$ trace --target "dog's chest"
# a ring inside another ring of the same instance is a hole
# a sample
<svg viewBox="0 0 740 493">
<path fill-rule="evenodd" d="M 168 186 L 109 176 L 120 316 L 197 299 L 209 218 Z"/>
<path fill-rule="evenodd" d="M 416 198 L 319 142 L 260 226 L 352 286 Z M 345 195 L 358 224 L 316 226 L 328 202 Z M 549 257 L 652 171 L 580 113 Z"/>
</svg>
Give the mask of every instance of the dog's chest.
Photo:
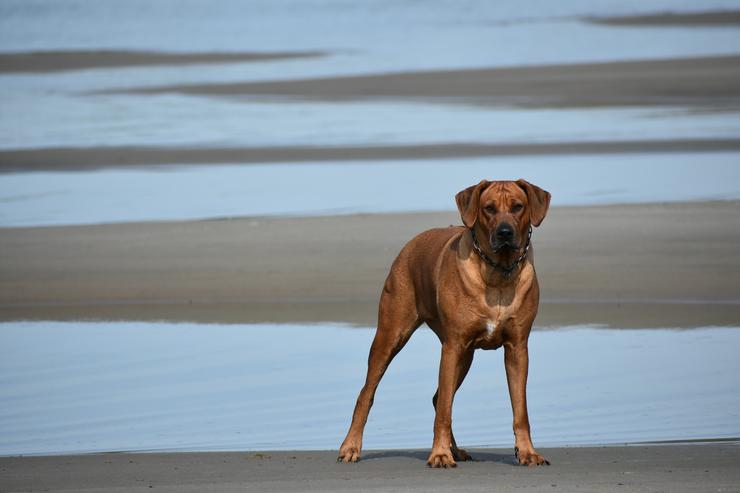
<svg viewBox="0 0 740 493">
<path fill-rule="evenodd" d="M 474 329 L 475 335 L 475 346 L 484 349 L 496 349 L 502 346 L 507 334 L 511 334 L 526 317 L 522 312 L 527 309 L 529 304 L 526 299 L 530 291 L 528 288 L 531 283 L 527 282 L 526 284 L 518 284 L 513 286 L 489 287 L 477 300 L 476 320 Z"/>
<path fill-rule="evenodd" d="M 444 316 L 442 322 L 463 331 L 466 338 L 472 342 L 474 347 L 485 349 L 495 349 L 503 345 L 506 338 L 521 330 L 527 330 L 526 325 L 532 321 L 536 312 L 537 288 L 534 267 L 528 262 L 523 265 L 518 277 L 508 280 L 500 279 L 496 282 L 484 283 L 477 266 L 460 265 L 462 284 L 457 286 L 450 286 L 449 290 L 458 289 L 459 297 L 437 299 L 441 310 Z"/>
<path fill-rule="evenodd" d="M 484 349 L 495 349 L 499 347 L 503 344 L 504 334 L 515 314 L 515 308 L 520 303 L 515 303 L 516 299 L 508 299 L 496 298 L 494 303 L 490 303 L 495 300 L 491 300 L 490 296 L 480 305 L 480 312 L 481 316 L 477 323 L 477 337 L 475 343 L 476 346 Z"/>
</svg>

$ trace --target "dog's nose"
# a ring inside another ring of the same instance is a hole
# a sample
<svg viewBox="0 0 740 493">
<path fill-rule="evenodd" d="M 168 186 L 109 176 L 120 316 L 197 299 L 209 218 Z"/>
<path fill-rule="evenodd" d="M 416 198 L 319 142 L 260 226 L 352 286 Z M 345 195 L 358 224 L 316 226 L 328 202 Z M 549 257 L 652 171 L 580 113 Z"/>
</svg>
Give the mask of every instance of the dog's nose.
<svg viewBox="0 0 740 493">
<path fill-rule="evenodd" d="M 514 229 L 510 224 L 506 223 L 501 223 L 496 230 L 496 238 L 500 241 L 509 241 L 513 239 L 514 233 Z"/>
</svg>

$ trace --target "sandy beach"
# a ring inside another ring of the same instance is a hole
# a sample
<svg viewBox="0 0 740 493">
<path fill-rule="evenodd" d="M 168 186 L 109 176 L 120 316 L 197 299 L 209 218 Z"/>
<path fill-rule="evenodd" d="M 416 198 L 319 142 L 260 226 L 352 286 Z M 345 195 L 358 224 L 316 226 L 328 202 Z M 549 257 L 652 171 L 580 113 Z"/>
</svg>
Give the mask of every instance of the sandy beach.
<svg viewBox="0 0 740 493">
<path fill-rule="evenodd" d="M 600 491 L 604 492 L 639 491 L 703 492 L 708 491 L 736 491 L 740 480 L 740 471 L 736 466 L 740 456 L 740 449 L 735 442 L 719 443 L 541 449 L 552 462 L 550 467 L 528 468 L 514 465 L 511 450 L 491 449 L 470 451 L 476 461 L 463 463 L 453 470 L 432 470 L 424 466 L 428 451 L 367 451 L 360 463 L 348 465 L 335 463 L 335 451 L 305 452 L 288 451 L 284 452 L 158 453 L 136 454 L 117 453 L 51 457 L 16 457 L 0 458 L 0 489 L 5 492 L 26 491 L 110 491 L 123 492 L 146 491 L 282 491 L 349 491 L 366 492 L 404 491 L 409 492 L 454 491 L 463 484 L 465 491 Z"/>
<path fill-rule="evenodd" d="M 88 318 L 192 320 L 218 322 L 291 321 L 342 321 L 372 326 L 375 322 L 377 297 L 392 260 L 405 242 L 423 230 L 460 223 L 456 212 L 384 214 L 297 218 L 242 218 L 199 221 L 1 229 L 0 234 L 0 319 L 71 319 Z M 740 319 L 740 287 L 736 281 L 740 272 L 740 201 L 554 208 L 533 238 L 543 295 L 538 326 L 598 323 L 621 327 L 682 327 L 737 324 Z"/>
</svg>

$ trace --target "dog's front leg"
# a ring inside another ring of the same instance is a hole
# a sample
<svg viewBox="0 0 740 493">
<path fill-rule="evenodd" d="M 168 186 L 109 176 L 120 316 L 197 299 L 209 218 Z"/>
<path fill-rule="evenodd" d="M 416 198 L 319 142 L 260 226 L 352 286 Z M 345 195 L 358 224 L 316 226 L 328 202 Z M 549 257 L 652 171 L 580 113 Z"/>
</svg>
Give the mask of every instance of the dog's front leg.
<svg viewBox="0 0 740 493">
<path fill-rule="evenodd" d="M 510 342 L 505 343 L 505 365 L 513 415 L 513 428 L 515 436 L 515 449 L 518 461 L 523 465 L 537 465 L 550 464 L 535 451 L 531 439 L 526 398 L 526 388 L 528 372 L 528 353 L 527 340 L 512 343 Z"/>
<path fill-rule="evenodd" d="M 464 353 L 471 350 L 462 345 L 447 340 L 442 346 L 442 351 L 439 374 L 438 393 L 434 426 L 434 439 L 432 449 L 427 462 L 430 467 L 457 467 L 453 455 L 452 420 L 452 404 L 460 375 L 463 370 Z"/>
</svg>

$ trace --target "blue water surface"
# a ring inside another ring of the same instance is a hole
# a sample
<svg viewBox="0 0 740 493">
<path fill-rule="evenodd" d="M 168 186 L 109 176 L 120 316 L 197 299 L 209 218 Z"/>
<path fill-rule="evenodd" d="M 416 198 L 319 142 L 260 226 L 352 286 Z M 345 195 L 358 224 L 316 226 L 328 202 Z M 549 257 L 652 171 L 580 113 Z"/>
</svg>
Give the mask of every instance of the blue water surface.
<svg viewBox="0 0 740 493">
<path fill-rule="evenodd" d="M 195 450 L 336 449 L 346 432 L 356 397 L 365 377 L 367 353 L 375 331 L 330 324 L 298 325 L 217 325 L 122 322 L 17 322 L 0 324 L 0 455 L 112 451 Z M 606 330 L 586 326 L 534 332 L 530 339 L 529 408 L 535 444 L 552 446 L 739 437 L 740 431 L 739 328 L 710 328 L 686 330 Z M 425 448 L 431 445 L 433 416 L 431 398 L 436 388 L 441 345 L 431 331 L 422 327 L 392 363 L 379 388 L 365 433 L 365 448 Z M 501 351 L 478 352 L 470 373 L 455 400 L 453 424 L 458 443 L 465 446 L 513 446 L 510 407 Z"/>
<path fill-rule="evenodd" d="M 24 173 L 0 175 L 0 226 L 39 226 L 161 220 L 176 220 L 278 215 L 301 216 L 455 210 L 455 193 L 483 179 L 526 179 L 553 193 L 553 205 L 582 205 L 739 199 L 740 195 L 740 153 L 677 153 L 481 158 L 402 161 L 246 165 L 193 166 L 162 169 L 103 170 L 74 173 Z"/>
</svg>

